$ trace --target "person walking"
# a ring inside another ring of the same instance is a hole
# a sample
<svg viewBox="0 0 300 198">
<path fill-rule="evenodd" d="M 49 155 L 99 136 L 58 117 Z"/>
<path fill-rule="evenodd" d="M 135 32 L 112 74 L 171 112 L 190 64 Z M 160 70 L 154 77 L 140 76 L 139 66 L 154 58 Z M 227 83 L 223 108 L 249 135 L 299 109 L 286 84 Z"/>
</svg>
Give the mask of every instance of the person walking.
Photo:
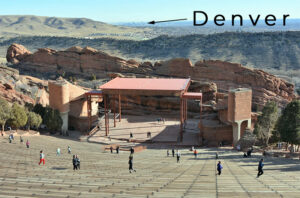
<svg viewBox="0 0 300 198">
<path fill-rule="evenodd" d="M 12 143 L 12 137 L 13 136 L 9 135 L 9 143 Z"/>
<path fill-rule="evenodd" d="M 61 155 L 61 151 L 60 148 L 57 148 L 57 150 L 56 155 L 59 156 Z"/>
<path fill-rule="evenodd" d="M 196 149 L 194 149 L 194 157 L 197 158 L 198 153 Z"/>
<path fill-rule="evenodd" d="M 23 139 L 21 135 L 20 138 L 20 143 L 23 143 Z"/>
<path fill-rule="evenodd" d="M 136 172 L 137 171 L 133 169 L 133 155 L 130 155 L 129 158 L 129 163 L 128 161 L 129 167 L 129 171 L 131 174 L 132 171 Z"/>
<path fill-rule="evenodd" d="M 42 150 L 40 152 L 40 159 L 39 166 L 42 162 L 44 166 L 45 164 L 45 156 Z"/>
<path fill-rule="evenodd" d="M 264 167 L 263 161 L 265 160 L 261 159 L 260 160 L 258 166 L 258 171 L 257 178 L 263 174 L 264 173 L 263 170 L 263 165 Z"/>
<path fill-rule="evenodd" d="M 116 153 L 119 154 L 119 146 L 117 146 L 116 149 Z"/>
<path fill-rule="evenodd" d="M 177 157 L 177 163 L 181 162 L 180 161 L 180 157 L 181 155 L 179 150 L 177 150 L 177 155 L 176 153 Z"/>
<path fill-rule="evenodd" d="M 27 140 L 26 143 L 27 150 L 29 148 L 29 144 L 30 146 L 29 140 Z"/>
<path fill-rule="evenodd" d="M 77 167 L 78 163 L 75 155 L 73 155 L 72 164 L 73 162 L 73 168 L 74 172 L 76 168 L 77 171 Z"/>
<path fill-rule="evenodd" d="M 167 151 L 167 157 L 169 157 L 169 148 Z"/>
<path fill-rule="evenodd" d="M 69 145 L 68 148 L 68 154 L 71 154 L 71 149 Z"/>
<path fill-rule="evenodd" d="M 75 157 L 77 161 L 77 169 L 81 170 L 80 169 L 80 160 L 77 154 L 76 157 Z"/>
<path fill-rule="evenodd" d="M 221 161 L 219 161 L 217 165 L 217 166 L 218 175 L 222 175 L 221 174 L 223 167 L 221 164 Z"/>
<path fill-rule="evenodd" d="M 175 157 L 175 151 L 173 147 L 172 150 L 172 156 Z"/>
</svg>

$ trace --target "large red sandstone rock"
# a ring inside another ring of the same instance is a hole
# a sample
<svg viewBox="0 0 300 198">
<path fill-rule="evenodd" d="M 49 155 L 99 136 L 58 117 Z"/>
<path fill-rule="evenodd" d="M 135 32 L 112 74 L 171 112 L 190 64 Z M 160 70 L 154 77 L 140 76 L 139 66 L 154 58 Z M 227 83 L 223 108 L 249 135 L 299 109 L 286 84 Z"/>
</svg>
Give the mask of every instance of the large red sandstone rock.
<svg viewBox="0 0 300 198">
<path fill-rule="evenodd" d="M 41 72 L 54 72 L 61 70 L 80 75 L 88 75 L 95 74 L 103 77 L 103 72 L 115 72 L 124 74 L 129 73 L 141 74 L 145 76 L 154 76 L 185 77 L 183 78 L 191 77 L 193 80 L 202 81 L 214 82 L 219 91 L 225 92 L 233 88 L 244 87 L 253 89 L 253 104 L 263 105 L 270 100 L 274 100 L 283 106 L 295 97 L 294 90 L 294 85 L 261 70 L 245 68 L 240 64 L 225 62 L 216 60 L 202 61 L 198 61 L 193 66 L 189 59 L 181 58 L 177 58 L 166 61 L 158 61 L 152 66 L 150 62 L 140 63 L 134 60 L 125 60 L 88 47 L 85 48 L 75 47 L 70 48 L 64 51 L 57 51 L 49 49 L 40 49 L 32 55 L 21 45 L 14 44 L 8 48 L 7 59 L 9 62 L 16 63 L 20 62 L 19 67 L 21 68 L 32 69 Z M 215 91 L 212 92 L 208 91 L 210 94 L 207 99 L 215 98 Z M 196 86 L 191 89 L 199 90 Z"/>
<path fill-rule="evenodd" d="M 7 61 L 12 63 L 15 64 L 19 63 L 20 59 L 22 61 L 26 56 L 31 54 L 30 50 L 29 52 L 23 45 L 16 44 L 14 43 L 8 48 L 6 57 Z"/>
<path fill-rule="evenodd" d="M 195 80 L 202 80 L 211 81 L 215 83 L 220 91 L 226 92 L 230 89 L 242 87 L 252 88 L 253 92 L 253 104 L 256 105 L 263 106 L 266 102 L 270 100 L 274 100 L 283 106 L 289 102 L 296 97 L 294 93 L 294 85 L 286 81 L 268 73 L 261 70 L 251 69 L 244 67 L 240 64 L 225 62 L 216 60 L 216 61 L 211 60 L 207 61 L 200 61 L 196 62 L 194 66 L 190 65 L 187 60 L 183 59 L 175 61 L 177 59 L 173 59 L 162 63 L 162 66 L 158 70 L 160 74 L 164 75 L 168 75 L 178 77 L 190 77 Z M 181 63 L 182 67 L 177 71 L 173 68 L 178 68 L 180 64 Z"/>
</svg>

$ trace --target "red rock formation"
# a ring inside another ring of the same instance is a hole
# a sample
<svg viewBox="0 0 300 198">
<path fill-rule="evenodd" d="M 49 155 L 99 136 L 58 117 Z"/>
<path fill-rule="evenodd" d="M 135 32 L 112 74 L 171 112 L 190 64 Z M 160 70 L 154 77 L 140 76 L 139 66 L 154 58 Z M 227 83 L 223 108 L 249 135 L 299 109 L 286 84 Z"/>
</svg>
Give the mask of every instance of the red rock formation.
<svg viewBox="0 0 300 198">
<path fill-rule="evenodd" d="M 261 70 L 251 69 L 244 67 L 240 64 L 225 62 L 217 60 L 201 61 L 196 62 L 194 66 L 188 64 L 188 60 L 184 59 L 177 61 L 174 61 L 178 59 L 172 59 L 172 60 L 160 63 L 161 65 L 157 71 L 159 74 L 180 77 L 190 77 L 196 80 L 202 80 L 211 81 L 217 84 L 218 89 L 222 91 L 226 91 L 233 88 L 243 87 L 252 88 L 253 92 L 253 104 L 257 104 L 261 106 L 265 104 L 268 100 L 274 100 L 282 106 L 291 101 L 295 97 L 294 90 L 294 85 L 286 81 L 268 73 Z M 177 73 L 175 68 L 179 68 Z"/>
<path fill-rule="evenodd" d="M 6 86 L 9 84 L 4 84 L 0 83 L 0 97 L 4 98 L 7 101 L 11 103 L 16 102 L 18 102 L 19 104 L 32 103 L 33 105 L 34 101 L 34 100 L 28 96 L 16 91 L 12 86 Z"/>
<path fill-rule="evenodd" d="M 193 80 L 202 81 L 214 82 L 220 91 L 227 91 L 228 89 L 242 87 L 252 88 L 253 92 L 253 104 L 263 105 L 269 100 L 274 100 L 283 105 L 295 98 L 294 89 L 294 85 L 261 70 L 246 68 L 238 64 L 220 61 L 198 61 L 193 66 L 189 59 L 180 58 L 172 59 L 168 61 L 162 61 L 156 62 L 153 66 L 150 62 L 140 63 L 134 60 L 126 60 L 112 56 L 88 47 L 85 48 L 75 47 L 70 48 L 64 51 L 57 51 L 49 49 L 40 49 L 32 55 L 21 45 L 14 44 L 8 48 L 7 57 L 7 61 L 14 63 L 20 62 L 19 68 L 33 69 L 39 72 L 56 72 L 60 70 L 81 75 L 88 75 L 95 74 L 102 77 L 104 72 L 116 72 L 124 74 L 129 73 L 141 74 L 145 76 L 149 76 L 153 75 L 157 76 L 184 77 L 191 77 Z M 215 99 L 215 91 L 208 91 L 208 99 L 212 98 Z M 191 89 L 199 90 L 197 86 Z"/>
<path fill-rule="evenodd" d="M 78 47 L 73 47 L 68 49 L 64 51 L 58 51 L 47 48 L 37 49 L 39 50 L 32 55 L 24 46 L 20 45 L 13 44 L 8 48 L 7 55 L 7 61 L 16 64 L 21 62 L 23 66 L 27 69 L 33 69 L 40 72 L 55 72 L 59 70 L 64 70 L 62 71 L 83 75 L 87 75 L 101 73 L 105 71 L 121 72 L 132 71 L 138 67 L 139 63 L 133 60 L 126 61 L 126 60 L 117 57 L 111 56 L 105 53 L 89 47 L 82 48 Z M 18 52 L 17 55 L 11 52 Z"/>
<path fill-rule="evenodd" d="M 15 64 L 19 63 L 19 61 L 24 59 L 26 56 L 31 54 L 31 52 L 26 49 L 23 45 L 15 44 L 15 43 L 13 44 L 8 48 L 6 57 L 7 61 L 12 63 Z"/>
</svg>

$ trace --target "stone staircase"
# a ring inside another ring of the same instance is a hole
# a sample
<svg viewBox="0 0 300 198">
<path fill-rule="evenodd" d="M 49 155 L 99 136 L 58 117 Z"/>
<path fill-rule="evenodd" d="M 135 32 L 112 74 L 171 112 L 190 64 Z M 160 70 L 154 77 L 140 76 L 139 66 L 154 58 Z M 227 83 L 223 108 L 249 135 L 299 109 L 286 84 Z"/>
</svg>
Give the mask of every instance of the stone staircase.
<svg viewBox="0 0 300 198">
<path fill-rule="evenodd" d="M 267 158 L 265 164 L 265 174 L 258 179 L 256 177 L 257 162 L 260 156 L 254 154 L 253 158 L 241 158 L 241 154 L 227 149 L 219 150 L 224 169 L 222 176 L 216 176 L 216 162 L 215 155 L 216 149 L 199 149 L 199 156 L 195 160 L 192 153 L 186 149 L 181 151 L 181 162 L 176 164 L 176 159 L 172 157 L 166 157 L 166 149 L 149 149 L 134 154 L 134 168 L 138 172 L 128 173 L 128 160 L 129 152 L 123 151 L 117 154 L 104 151 L 102 144 L 82 142 L 70 139 L 65 139 L 60 136 L 35 136 L 28 138 L 30 142 L 30 148 L 26 150 L 25 143 L 21 144 L 18 138 L 10 144 L 7 138 L 0 137 L 1 160 L 0 167 L 0 197 L 86 197 L 163 197 L 243 197 L 300 197 L 300 187 L 299 161 L 285 159 Z M 81 170 L 73 171 L 71 158 L 73 154 L 78 154 L 81 161 Z M 44 151 L 46 159 L 46 166 L 38 165 L 40 149 Z M 56 147 L 61 147 L 62 156 L 56 156 Z M 68 154 L 67 149 L 68 144 L 72 150 L 72 154 Z"/>
</svg>

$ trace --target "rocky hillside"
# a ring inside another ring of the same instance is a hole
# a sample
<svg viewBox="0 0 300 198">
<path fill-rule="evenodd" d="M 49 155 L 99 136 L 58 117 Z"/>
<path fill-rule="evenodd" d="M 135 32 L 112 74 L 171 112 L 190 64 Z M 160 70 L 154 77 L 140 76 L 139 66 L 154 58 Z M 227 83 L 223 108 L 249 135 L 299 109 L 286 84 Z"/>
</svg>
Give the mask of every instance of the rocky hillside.
<svg viewBox="0 0 300 198">
<path fill-rule="evenodd" d="M 21 72 L 31 72 L 32 75 L 40 73 L 51 75 L 66 73 L 75 76 L 84 76 L 88 77 L 94 74 L 101 78 L 108 78 L 107 76 L 117 75 L 136 76 L 143 77 L 147 76 L 154 77 L 181 77 L 185 78 L 189 77 L 197 81 L 214 82 L 220 91 L 226 91 L 231 88 L 246 87 L 252 88 L 253 92 L 253 104 L 263 106 L 269 100 L 274 100 L 283 105 L 295 98 L 294 91 L 294 85 L 261 70 L 244 68 L 241 64 L 237 64 L 221 61 L 198 61 L 193 65 L 189 59 L 177 58 L 166 61 L 158 61 L 153 64 L 150 62 L 139 62 L 135 60 L 125 60 L 105 53 L 89 47 L 84 48 L 78 47 L 72 47 L 63 51 L 58 51 L 48 48 L 40 49 L 36 52 L 32 53 L 23 46 L 18 44 L 13 44 L 8 48 L 6 57 L 8 62 L 12 63 L 14 67 L 19 68 Z"/>
<path fill-rule="evenodd" d="M 40 84 L 38 85 L 37 83 L 24 76 L 20 76 L 18 70 L 17 70 L 0 65 L 0 97 L 5 99 L 6 100 L 11 103 L 16 102 L 20 104 L 31 103 L 35 103 L 34 96 L 38 91 L 39 89 L 39 86 L 42 90 L 44 85 Z"/>
</svg>

